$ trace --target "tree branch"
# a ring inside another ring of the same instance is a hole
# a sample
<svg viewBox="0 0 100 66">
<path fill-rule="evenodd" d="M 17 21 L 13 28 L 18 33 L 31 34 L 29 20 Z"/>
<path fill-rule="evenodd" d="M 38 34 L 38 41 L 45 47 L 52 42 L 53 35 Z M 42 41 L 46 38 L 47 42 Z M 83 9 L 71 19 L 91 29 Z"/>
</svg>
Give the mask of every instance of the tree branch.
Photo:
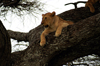
<svg viewBox="0 0 100 66">
<path fill-rule="evenodd" d="M 10 38 L 14 39 L 18 41 L 23 41 L 27 42 L 28 40 L 28 36 L 27 35 L 28 33 L 15 32 L 15 31 L 8 30 L 8 35 L 9 33 Z"/>
<path fill-rule="evenodd" d="M 86 1 L 77 1 L 79 2 L 69 3 L 65 4 L 65 6 L 68 5 L 73 4 L 75 6 L 75 10 L 77 8 L 77 4 L 82 3 L 86 3 Z"/>
<path fill-rule="evenodd" d="M 22 65 L 31 66 L 61 66 L 61 65 L 66 63 L 67 62 L 77 59 L 77 58 L 91 54 L 96 54 L 100 55 L 100 40 L 99 42 L 100 38 L 100 12 L 99 7 L 100 9 L 100 4 L 96 4 L 95 9 L 96 7 L 96 12 L 94 14 L 89 11 L 89 8 L 80 8 L 73 10 L 67 11 L 59 15 L 57 16 L 59 16 L 66 20 L 71 20 L 75 22 L 75 24 L 71 26 L 69 26 L 63 29 L 62 32 L 61 36 L 56 38 L 56 37 L 52 36 L 54 35 L 54 32 L 49 34 L 46 38 L 47 39 L 47 43 L 45 47 L 41 47 L 39 44 L 40 40 L 40 36 L 43 30 L 44 30 L 43 26 L 41 26 L 41 25 L 30 31 L 28 35 L 28 38 L 30 45 L 25 51 L 22 52 L 24 52 L 21 57 L 22 57 L 21 59 L 14 64 L 14 66 L 24 66 Z M 91 16 L 93 17 L 90 17 Z"/>
<path fill-rule="evenodd" d="M 3 6 L 4 5 L 5 6 L 9 6 L 14 7 L 12 6 L 17 6 L 20 1 L 21 0 L 12 0 L 14 1 L 4 2 Z"/>
<path fill-rule="evenodd" d="M 4 5 L 5 7 L 9 6 L 14 7 L 12 6 L 17 6 L 20 1 L 21 0 L 1 0 L 0 2 L 0 6 Z"/>
<path fill-rule="evenodd" d="M 25 64 L 27 65 L 25 66 L 32 66 L 30 65 L 39 66 L 45 66 L 43 65 L 52 66 L 60 66 L 65 63 L 69 61 L 76 60 L 74 59 L 90 54 L 94 54 L 92 53 L 97 54 L 98 53 L 100 49 L 100 44 L 99 46 L 100 42 L 99 40 L 100 38 L 100 14 L 98 14 L 96 15 L 81 21 L 80 23 L 80 21 L 76 23 L 72 26 L 67 27 L 69 28 L 64 28 L 62 32 L 62 35 L 61 36 L 57 38 L 53 36 L 54 34 L 54 32 L 48 35 L 47 38 L 47 44 L 44 48 L 39 46 L 39 41 L 41 40 L 37 40 L 37 41 L 33 43 L 34 44 L 27 49 L 29 50 L 26 50 L 24 55 L 20 62 L 22 63 L 17 65 L 16 63 L 16 66 L 22 66 Z M 34 48 L 33 49 L 33 50 L 30 49 Z M 28 59 L 27 61 L 25 60 Z M 96 51 L 98 52 L 95 52 Z M 27 59 L 24 59 L 25 58 Z"/>
<path fill-rule="evenodd" d="M 3 25 L 1 19 L 0 22 L 0 66 L 7 66 L 5 65 L 10 66 L 11 66 L 11 45 L 9 36 L 4 26 Z"/>
</svg>

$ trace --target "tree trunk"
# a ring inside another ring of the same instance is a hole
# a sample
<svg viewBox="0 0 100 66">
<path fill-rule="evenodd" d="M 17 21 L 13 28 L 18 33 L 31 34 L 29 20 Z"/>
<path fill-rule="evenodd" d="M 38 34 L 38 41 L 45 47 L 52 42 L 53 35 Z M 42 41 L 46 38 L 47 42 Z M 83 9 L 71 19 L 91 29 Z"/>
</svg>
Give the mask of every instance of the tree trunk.
<svg viewBox="0 0 100 66">
<path fill-rule="evenodd" d="M 0 66 L 11 66 L 11 46 L 10 39 L 8 34 L 1 21 L 0 22 Z"/>
<path fill-rule="evenodd" d="M 43 26 L 40 25 L 34 29 L 33 29 L 28 33 L 12 32 L 14 31 L 8 30 L 8 32 L 11 38 L 18 39 L 16 40 L 20 41 L 24 40 L 29 41 L 30 46 L 25 50 L 21 52 L 12 53 L 12 61 L 14 62 L 13 66 L 61 66 L 67 62 L 77 59 L 77 58 L 85 56 L 91 54 L 96 54 L 100 55 L 100 37 L 100 5 L 98 2 L 95 6 L 96 12 L 91 14 L 89 8 L 80 8 L 64 12 L 64 13 L 57 15 L 64 19 L 74 21 L 75 24 L 71 26 L 69 26 L 63 29 L 62 32 L 61 36 L 56 38 L 55 36 L 54 38 L 54 32 L 49 34 L 46 38 L 47 42 L 46 46 L 45 47 L 41 47 L 39 44 L 40 40 L 40 36 L 43 30 L 44 30 Z M 12 35 L 13 34 L 15 35 Z"/>
</svg>

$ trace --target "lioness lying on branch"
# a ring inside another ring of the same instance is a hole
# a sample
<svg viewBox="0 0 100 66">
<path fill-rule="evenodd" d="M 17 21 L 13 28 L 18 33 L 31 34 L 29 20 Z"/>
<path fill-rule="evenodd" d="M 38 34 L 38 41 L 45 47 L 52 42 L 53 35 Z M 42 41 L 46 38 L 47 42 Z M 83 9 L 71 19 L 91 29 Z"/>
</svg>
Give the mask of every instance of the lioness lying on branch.
<svg viewBox="0 0 100 66">
<path fill-rule="evenodd" d="M 50 13 L 42 14 L 42 20 L 41 24 L 45 27 L 45 29 L 42 33 L 40 37 L 41 37 L 41 39 L 40 46 L 44 46 L 46 44 L 46 40 L 45 36 L 46 36 L 51 32 L 57 31 L 55 33 L 56 38 L 57 37 L 60 36 L 63 28 L 69 26 L 67 25 L 71 25 L 75 24 L 71 21 L 66 21 L 59 17 L 60 16 L 55 15 L 55 12 Z"/>
</svg>

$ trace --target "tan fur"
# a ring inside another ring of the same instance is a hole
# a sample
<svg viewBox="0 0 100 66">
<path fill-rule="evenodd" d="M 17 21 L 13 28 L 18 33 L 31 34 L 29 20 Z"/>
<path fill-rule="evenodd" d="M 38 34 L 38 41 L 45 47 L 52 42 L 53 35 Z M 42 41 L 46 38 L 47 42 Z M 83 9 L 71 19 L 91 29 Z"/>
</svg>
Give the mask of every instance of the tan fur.
<svg viewBox="0 0 100 66">
<path fill-rule="evenodd" d="M 93 4 L 94 4 L 99 1 L 100 3 L 100 0 L 88 0 L 86 4 L 85 5 L 85 6 L 90 8 L 90 12 L 94 13 L 95 11 L 94 6 L 93 8 Z"/>
<path fill-rule="evenodd" d="M 40 37 L 41 39 L 40 46 L 44 46 L 46 43 L 46 41 L 45 36 L 46 36 L 51 32 L 57 31 L 55 33 L 56 38 L 57 37 L 60 36 L 63 28 L 68 26 L 69 25 L 75 24 L 74 23 L 70 21 L 66 21 L 56 15 L 55 16 L 55 12 L 53 12 L 51 13 L 42 14 L 42 20 L 41 24 L 46 27 L 44 31 L 42 33 Z"/>
</svg>

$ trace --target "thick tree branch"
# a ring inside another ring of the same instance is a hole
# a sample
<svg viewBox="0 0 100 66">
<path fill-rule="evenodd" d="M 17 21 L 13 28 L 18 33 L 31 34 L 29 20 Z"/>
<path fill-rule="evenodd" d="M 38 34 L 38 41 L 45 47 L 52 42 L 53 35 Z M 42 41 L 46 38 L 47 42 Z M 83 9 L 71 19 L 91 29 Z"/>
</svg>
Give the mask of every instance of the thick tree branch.
<svg viewBox="0 0 100 66">
<path fill-rule="evenodd" d="M 57 38 L 53 36 L 54 34 L 54 32 L 47 36 L 47 45 L 43 48 L 39 46 L 39 41 L 41 40 L 37 40 L 37 41 L 33 43 L 33 45 L 28 48 L 29 49 L 25 51 L 25 55 L 23 57 L 20 62 L 22 63 L 17 65 L 16 63 L 16 66 L 22 66 L 25 64 L 27 65 L 25 66 L 33 66 L 31 65 L 38 66 L 45 66 L 43 65 L 52 66 L 60 66 L 65 63 L 69 61 L 71 61 L 75 59 L 86 55 L 95 53 L 96 54 L 100 54 L 98 53 L 100 49 L 100 44 L 99 46 L 100 42 L 99 40 L 100 38 L 100 14 L 97 14 L 97 15 L 90 17 L 84 20 L 80 21 L 76 23 L 72 26 L 67 27 L 69 28 L 64 28 L 62 32 L 62 35 L 61 36 Z M 34 48 L 33 49 L 33 50 L 30 49 Z M 29 59 L 28 60 L 28 61 L 25 60 Z M 98 52 L 95 52 L 96 51 Z M 25 58 L 27 59 L 24 59 Z"/>
<path fill-rule="evenodd" d="M 47 43 L 45 47 L 41 47 L 39 44 L 40 40 L 40 36 L 43 30 L 44 30 L 43 26 L 41 26 L 41 25 L 32 30 L 28 33 L 28 38 L 30 45 L 25 51 L 22 52 L 24 52 L 21 57 L 20 62 L 19 60 L 13 65 L 16 66 L 61 66 L 61 65 L 66 63 L 67 62 L 71 61 L 77 58 L 91 54 L 96 54 L 100 55 L 100 40 L 99 42 L 100 38 L 100 11 L 99 7 L 100 9 L 100 4 L 96 4 L 95 9 L 96 7 L 96 12 L 94 14 L 90 12 L 89 8 L 81 8 L 73 10 L 67 11 L 59 15 L 57 16 L 59 16 L 66 20 L 71 20 L 75 22 L 75 24 L 71 26 L 69 26 L 63 29 L 61 36 L 56 38 L 56 37 L 52 36 L 54 35 L 54 32 L 49 34 L 46 38 L 47 38 Z"/>
<path fill-rule="evenodd" d="M 1 21 L 0 19 L 0 66 L 11 66 L 11 47 L 10 38 L 6 30 Z"/>
</svg>

